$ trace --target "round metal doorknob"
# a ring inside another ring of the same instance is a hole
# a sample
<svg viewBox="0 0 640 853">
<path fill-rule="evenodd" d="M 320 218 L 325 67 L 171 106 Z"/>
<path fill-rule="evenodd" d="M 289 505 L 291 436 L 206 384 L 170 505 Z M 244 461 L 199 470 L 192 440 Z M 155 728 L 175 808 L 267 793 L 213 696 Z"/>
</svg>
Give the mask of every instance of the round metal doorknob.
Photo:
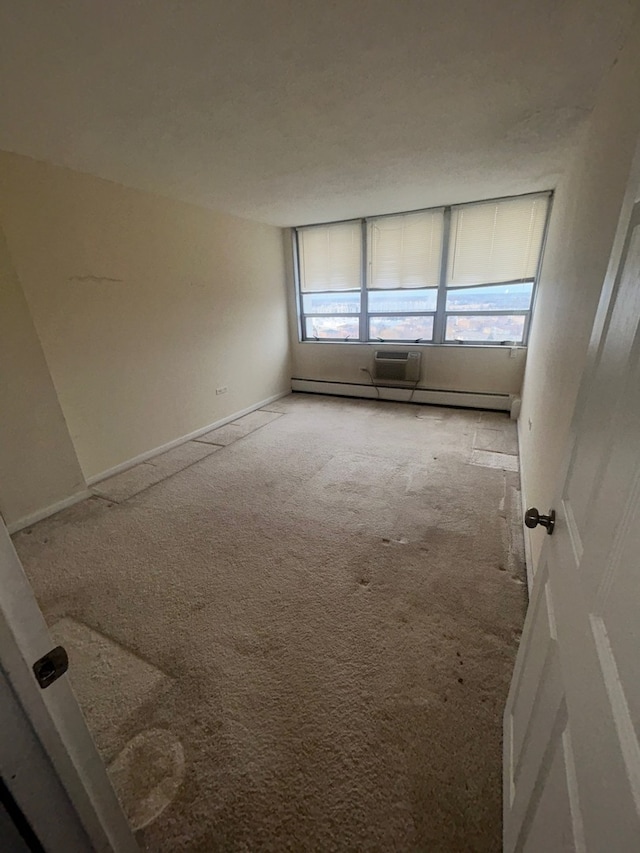
<svg viewBox="0 0 640 853">
<path fill-rule="evenodd" d="M 554 529 L 556 514 L 554 510 L 550 510 L 548 515 L 541 515 L 535 507 L 533 508 L 529 508 L 525 513 L 524 522 L 527 527 L 532 529 L 539 525 L 545 527 L 548 535 L 552 534 Z"/>
</svg>

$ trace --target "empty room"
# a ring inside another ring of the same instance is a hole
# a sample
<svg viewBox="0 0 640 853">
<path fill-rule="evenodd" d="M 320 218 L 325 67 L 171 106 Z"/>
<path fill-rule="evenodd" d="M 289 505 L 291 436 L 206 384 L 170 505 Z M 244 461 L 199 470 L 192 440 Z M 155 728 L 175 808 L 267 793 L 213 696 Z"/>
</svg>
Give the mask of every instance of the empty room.
<svg viewBox="0 0 640 853">
<path fill-rule="evenodd" d="M 566 2 L 392 0 L 85 3 L 4 2 L 0 8 L 0 847 L 8 852 L 416 851 L 538 853 L 640 850 L 640 679 L 637 671 L 640 521 L 640 3 L 629 0 Z"/>
</svg>

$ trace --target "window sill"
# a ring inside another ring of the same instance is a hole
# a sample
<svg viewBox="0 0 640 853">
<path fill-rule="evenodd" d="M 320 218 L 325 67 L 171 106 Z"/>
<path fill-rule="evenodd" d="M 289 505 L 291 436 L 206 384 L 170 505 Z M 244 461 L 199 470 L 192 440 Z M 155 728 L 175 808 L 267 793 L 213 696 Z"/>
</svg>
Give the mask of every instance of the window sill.
<svg viewBox="0 0 640 853">
<path fill-rule="evenodd" d="M 472 342 L 467 343 L 453 342 L 440 343 L 428 342 L 394 341 L 350 341 L 327 339 L 312 340 L 298 339 L 299 344 L 346 346 L 384 347 L 407 348 L 423 347 L 427 348 L 470 349 L 498 349 L 509 350 L 518 349 L 527 350 L 527 345 L 519 343 L 508 344 L 485 342 L 486 343 Z"/>
</svg>

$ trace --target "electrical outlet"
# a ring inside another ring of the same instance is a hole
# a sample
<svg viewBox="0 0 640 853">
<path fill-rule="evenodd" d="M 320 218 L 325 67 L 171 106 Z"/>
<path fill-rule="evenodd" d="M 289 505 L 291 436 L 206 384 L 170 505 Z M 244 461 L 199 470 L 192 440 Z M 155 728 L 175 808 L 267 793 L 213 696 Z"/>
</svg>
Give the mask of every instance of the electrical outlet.
<svg viewBox="0 0 640 853">
<path fill-rule="evenodd" d="M 215 390 L 216 395 L 226 394 L 228 390 L 228 386 L 225 386 L 227 385 L 216 388 L 216 392 Z"/>
</svg>

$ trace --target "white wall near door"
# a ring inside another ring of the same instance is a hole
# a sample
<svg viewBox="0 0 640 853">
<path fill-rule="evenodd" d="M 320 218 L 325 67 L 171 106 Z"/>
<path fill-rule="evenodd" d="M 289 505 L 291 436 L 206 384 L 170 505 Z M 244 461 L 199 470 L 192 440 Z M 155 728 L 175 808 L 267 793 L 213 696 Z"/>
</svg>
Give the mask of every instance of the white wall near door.
<svg viewBox="0 0 640 853">
<path fill-rule="evenodd" d="M 519 429 L 523 479 L 528 503 L 547 508 L 558 486 L 557 475 L 565 452 L 573 409 L 586 359 L 589 339 L 624 197 L 640 125 L 640 24 L 639 20 L 630 31 L 624 48 L 602 84 L 594 110 L 588 119 L 574 151 L 570 171 L 557 188 L 538 289 L 524 381 Z M 540 536 L 530 536 L 534 566 L 540 558 Z"/>
</svg>

